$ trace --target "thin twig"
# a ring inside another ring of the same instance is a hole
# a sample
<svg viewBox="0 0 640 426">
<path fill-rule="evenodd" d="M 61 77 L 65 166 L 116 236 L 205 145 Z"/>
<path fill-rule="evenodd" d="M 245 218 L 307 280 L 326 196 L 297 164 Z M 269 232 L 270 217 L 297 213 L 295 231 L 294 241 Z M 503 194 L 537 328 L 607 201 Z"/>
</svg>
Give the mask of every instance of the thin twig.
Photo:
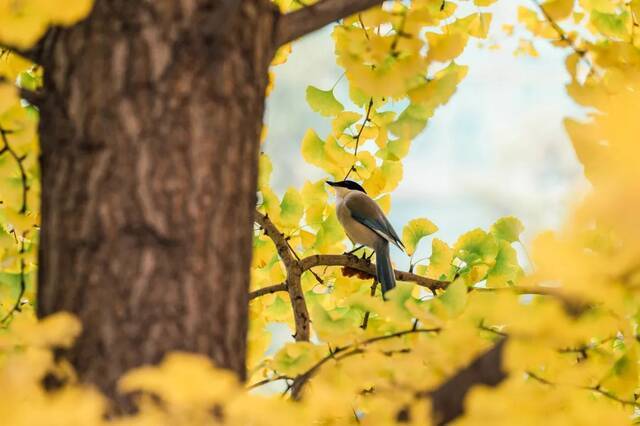
<svg viewBox="0 0 640 426">
<path fill-rule="evenodd" d="M 296 259 L 300 263 L 301 259 L 297 253 L 293 248 L 290 243 L 288 238 L 285 240 L 289 248 Z M 318 283 L 324 285 L 324 281 L 318 274 L 313 271 L 309 271 L 315 278 Z"/>
<path fill-rule="evenodd" d="M 599 342 L 593 343 L 589 343 L 585 344 L 575 347 L 567 347 L 559 349 L 558 352 L 563 354 L 572 353 L 578 354 L 578 362 L 582 361 L 588 358 L 589 352 L 590 351 L 617 338 L 613 335 Z"/>
<path fill-rule="evenodd" d="M 604 390 L 599 386 L 586 386 L 567 384 L 561 384 L 550 381 L 530 371 L 526 371 L 527 376 L 542 384 L 553 387 L 558 386 L 567 386 L 589 391 L 597 393 L 607 398 L 627 406 L 631 406 L 635 408 L 640 408 L 640 404 L 635 401 L 627 400 L 621 398 L 615 395 L 608 391 Z"/>
<path fill-rule="evenodd" d="M 21 312 L 22 299 L 24 295 L 26 289 L 26 285 L 24 275 L 24 261 L 22 258 L 20 261 L 20 289 L 15 303 L 9 311 L 0 321 L 1 324 L 5 324 L 10 318 L 12 318 L 15 312 Z"/>
<path fill-rule="evenodd" d="M 343 180 L 347 179 L 352 171 L 355 171 L 355 165 L 357 161 L 357 157 L 360 140 L 362 134 L 366 125 L 370 119 L 370 115 L 373 104 L 373 98 L 370 98 L 365 117 L 364 121 L 355 139 L 356 143 L 354 153 L 354 162 L 348 171 Z"/>
<path fill-rule="evenodd" d="M 404 33 L 404 29 L 406 21 L 406 9 L 402 15 L 402 19 L 400 27 L 396 32 L 396 33 L 392 42 L 391 47 L 390 45 L 391 56 L 396 57 L 400 54 L 397 51 L 397 45 L 399 41 L 400 37 L 406 35 L 406 33 Z"/>
<path fill-rule="evenodd" d="M 12 318 L 15 312 L 21 312 L 22 299 L 26 290 L 25 273 L 25 263 L 23 258 L 21 256 L 20 260 L 20 288 L 18 296 L 14 305 L 2 319 L 0 319 L 0 324 L 4 324 L 11 318 Z M 19 253 L 21 255 L 24 253 L 24 240 L 26 237 L 27 231 L 22 236 L 21 247 Z"/>
<path fill-rule="evenodd" d="M 365 330 L 367 329 L 370 313 L 369 311 L 366 311 L 361 326 L 362 329 Z M 378 281 L 379 280 L 375 279 L 371 287 L 370 295 L 372 298 L 375 294 L 376 289 L 378 284 Z M 415 325 L 414 323 L 414 328 L 416 328 Z"/>
<path fill-rule="evenodd" d="M 15 160 L 18 166 L 21 177 L 22 187 L 22 205 L 19 213 L 24 214 L 27 210 L 27 195 L 29 188 L 27 180 L 27 175 L 23 165 L 26 155 L 21 157 L 12 149 L 9 143 L 7 135 L 14 132 L 1 128 L 0 129 L 0 134 L 3 142 L 3 146 L 0 150 L 0 154 L 7 152 L 9 153 L 11 157 Z"/>
<path fill-rule="evenodd" d="M 552 18 L 546 10 L 543 5 L 536 0 L 530 0 L 541 12 L 547 21 L 557 33 L 561 40 L 568 44 L 571 49 L 583 60 L 588 65 L 590 69 L 593 69 L 593 65 L 590 60 L 586 57 L 587 51 L 579 48 L 575 43 L 575 41 L 569 37 L 562 27 Z"/>
<path fill-rule="evenodd" d="M 262 288 L 249 293 L 249 300 L 251 300 L 264 295 L 282 291 L 287 291 L 287 286 L 286 281 L 282 283 Z"/>
<path fill-rule="evenodd" d="M 289 380 L 293 379 L 289 377 L 284 375 L 280 375 L 275 377 L 262 380 L 247 386 L 247 389 L 251 390 L 252 389 L 271 383 L 276 381 L 285 380 Z"/>
<path fill-rule="evenodd" d="M 412 328 L 412 329 L 402 331 L 386 335 L 373 337 L 362 341 L 353 343 L 345 346 L 337 347 L 326 356 L 320 360 L 304 373 L 296 377 L 292 386 L 292 398 L 295 400 L 299 399 L 302 390 L 304 386 L 313 376 L 319 369 L 323 365 L 331 359 L 340 360 L 353 355 L 363 352 L 362 347 L 381 341 L 395 338 L 411 334 L 424 333 L 438 333 L 441 328 L 419 329 Z"/>
<path fill-rule="evenodd" d="M 490 332 L 499 336 L 503 337 L 507 337 L 507 334 L 499 330 L 494 327 L 486 326 L 482 321 L 478 326 L 479 329 Z"/>
<path fill-rule="evenodd" d="M 365 24 L 363 23 L 362 16 L 361 14 L 358 14 L 358 20 L 364 32 L 366 39 L 369 40 L 369 35 L 366 28 Z"/>
</svg>

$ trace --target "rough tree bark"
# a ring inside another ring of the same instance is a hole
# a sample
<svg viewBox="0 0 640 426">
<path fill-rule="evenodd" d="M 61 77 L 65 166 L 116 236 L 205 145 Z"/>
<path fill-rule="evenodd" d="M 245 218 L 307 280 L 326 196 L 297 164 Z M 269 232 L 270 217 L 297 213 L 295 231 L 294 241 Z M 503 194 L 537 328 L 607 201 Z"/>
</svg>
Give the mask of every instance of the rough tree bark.
<svg viewBox="0 0 640 426">
<path fill-rule="evenodd" d="M 42 227 L 40 251 L 38 309 L 40 316 L 65 309 L 78 315 L 85 329 L 69 355 L 82 380 L 96 384 L 113 397 L 117 378 L 129 368 L 159 361 L 167 351 L 179 349 L 204 353 L 244 378 L 252 226 L 255 212 L 259 147 L 268 65 L 277 46 L 383 0 L 329 0 L 282 17 L 268 0 L 159 0 L 155 1 L 97 0 L 89 18 L 68 29 L 53 29 L 31 52 L 24 52 L 45 67 L 45 91 L 38 103 L 41 112 L 42 180 Z"/>
<path fill-rule="evenodd" d="M 232 369 L 244 378 L 248 293 L 252 230 L 256 200 L 257 168 L 268 64 L 273 52 L 275 9 L 266 1 L 167 0 L 158 1 L 98 0 L 89 18 L 70 29 L 51 31 L 43 42 L 39 60 L 46 70 L 46 95 L 41 105 L 42 181 L 42 236 L 40 258 L 39 314 L 45 315 L 60 310 L 69 310 L 80 317 L 85 330 L 69 355 L 82 380 L 97 384 L 112 396 L 116 380 L 124 371 L 141 364 L 158 362 L 168 350 L 188 350 L 210 355 L 218 365 Z"/>
</svg>

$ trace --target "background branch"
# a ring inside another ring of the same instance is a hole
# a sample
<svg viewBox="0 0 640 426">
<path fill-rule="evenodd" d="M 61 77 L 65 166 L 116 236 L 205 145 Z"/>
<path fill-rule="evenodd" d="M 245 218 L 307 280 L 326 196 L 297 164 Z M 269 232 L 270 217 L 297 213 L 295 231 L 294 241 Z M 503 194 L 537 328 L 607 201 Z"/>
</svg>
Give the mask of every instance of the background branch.
<svg viewBox="0 0 640 426">
<path fill-rule="evenodd" d="M 330 23 L 339 19 L 344 18 L 377 5 L 382 4 L 384 0 L 320 0 L 318 3 L 287 14 L 281 15 L 276 24 L 275 35 L 275 43 L 277 47 L 292 41 L 300 37 L 310 33 Z"/>
<path fill-rule="evenodd" d="M 433 391 L 426 392 L 424 396 L 431 398 L 433 418 L 434 423 L 440 425 L 446 424 L 463 414 L 464 410 L 464 402 L 466 395 L 472 386 L 479 385 L 496 386 L 508 376 L 502 367 L 503 351 L 507 338 L 502 338 L 493 348 L 477 357 L 470 365 L 463 369 L 459 370 L 456 374 Z"/>
<path fill-rule="evenodd" d="M 584 386 L 569 384 L 564 385 L 566 386 L 570 386 L 588 391 L 597 393 L 607 398 L 617 402 L 623 405 L 632 407 L 636 409 L 640 408 L 640 404 L 634 400 L 629 400 L 621 398 L 610 392 L 601 388 L 599 385 L 593 386 Z M 560 384 L 552 382 L 530 371 L 526 371 L 527 375 L 532 379 L 538 382 L 552 387 L 559 386 Z"/>
<path fill-rule="evenodd" d="M 486 288 L 472 287 L 473 291 L 484 292 L 488 292 L 511 291 L 523 295 L 533 295 L 548 296 L 556 299 L 562 303 L 567 313 L 573 316 L 579 316 L 592 306 L 582 300 L 578 300 L 562 292 L 559 288 L 535 286 L 513 286 L 515 287 L 493 288 Z"/>
</svg>

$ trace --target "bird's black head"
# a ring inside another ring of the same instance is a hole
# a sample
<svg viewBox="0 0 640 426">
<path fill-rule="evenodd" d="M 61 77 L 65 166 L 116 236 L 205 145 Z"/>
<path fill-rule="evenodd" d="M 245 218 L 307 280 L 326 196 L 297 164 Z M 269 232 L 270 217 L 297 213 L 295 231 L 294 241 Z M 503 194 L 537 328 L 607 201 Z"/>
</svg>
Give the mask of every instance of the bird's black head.
<svg viewBox="0 0 640 426">
<path fill-rule="evenodd" d="M 340 187 L 345 188 L 351 190 L 362 191 L 360 192 L 366 193 L 366 192 L 362 186 L 355 182 L 350 180 L 346 180 L 342 181 L 336 182 L 327 181 L 325 182 L 331 186 L 336 187 Z"/>
</svg>

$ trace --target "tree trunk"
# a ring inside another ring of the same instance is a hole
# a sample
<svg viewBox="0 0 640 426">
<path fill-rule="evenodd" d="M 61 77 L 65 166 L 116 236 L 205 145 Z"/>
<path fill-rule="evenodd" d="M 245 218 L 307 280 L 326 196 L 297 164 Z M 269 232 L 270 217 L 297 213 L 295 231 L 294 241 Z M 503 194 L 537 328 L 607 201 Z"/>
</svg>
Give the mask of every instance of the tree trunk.
<svg viewBox="0 0 640 426">
<path fill-rule="evenodd" d="M 46 96 L 40 106 L 42 158 L 42 227 L 40 256 L 38 309 L 41 316 L 62 310 L 72 311 L 83 323 L 84 331 L 69 356 L 83 381 L 93 382 L 113 397 L 117 378 L 129 368 L 159 361 L 168 350 L 194 351 L 211 356 L 218 365 L 234 370 L 242 379 L 244 374 L 253 213 L 255 209 L 259 147 L 268 65 L 272 56 L 276 13 L 267 0 L 159 0 L 153 1 L 97 0 L 90 18 L 69 29 L 51 31 L 44 41 L 40 60 L 46 71 L 45 84 Z"/>
</svg>

